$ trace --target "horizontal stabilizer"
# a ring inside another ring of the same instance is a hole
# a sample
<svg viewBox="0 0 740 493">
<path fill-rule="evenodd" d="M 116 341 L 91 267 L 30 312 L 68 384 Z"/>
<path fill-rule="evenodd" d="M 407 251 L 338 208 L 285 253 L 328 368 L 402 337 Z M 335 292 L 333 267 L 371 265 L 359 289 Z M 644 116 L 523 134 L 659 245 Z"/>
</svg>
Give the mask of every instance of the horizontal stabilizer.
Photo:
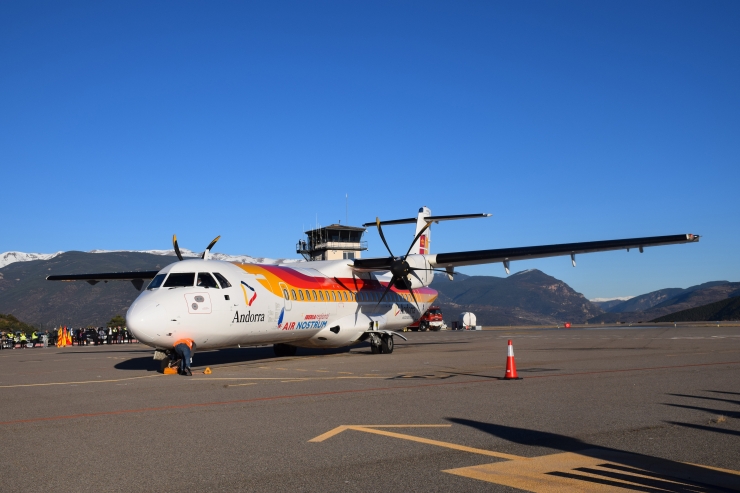
<svg viewBox="0 0 740 493">
<path fill-rule="evenodd" d="M 479 213 L 477 214 L 447 215 L 443 216 L 433 216 L 421 217 L 427 222 L 435 222 L 453 220 L 490 217 L 492 214 L 484 213 Z M 410 218 L 394 220 L 381 221 L 380 226 L 404 224 L 417 224 L 417 218 Z M 361 225 L 364 227 L 375 226 L 377 222 L 372 222 Z"/>
</svg>

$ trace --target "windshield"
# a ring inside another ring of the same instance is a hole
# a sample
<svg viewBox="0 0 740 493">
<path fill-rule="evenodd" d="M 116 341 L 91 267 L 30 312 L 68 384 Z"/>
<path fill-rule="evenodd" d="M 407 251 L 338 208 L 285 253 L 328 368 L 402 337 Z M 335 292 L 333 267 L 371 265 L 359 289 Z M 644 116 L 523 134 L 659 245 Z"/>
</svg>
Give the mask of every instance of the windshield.
<svg viewBox="0 0 740 493">
<path fill-rule="evenodd" d="M 210 273 L 199 272 L 198 275 L 196 285 L 200 287 L 209 288 L 214 288 L 219 289 L 218 285 Z"/>
<path fill-rule="evenodd" d="M 157 274 L 150 283 L 147 287 L 148 290 L 159 288 L 162 284 L 166 276 L 166 274 Z"/>
<path fill-rule="evenodd" d="M 194 285 L 195 277 L 195 273 L 194 272 L 190 273 L 171 273 L 165 282 L 164 287 L 185 287 Z"/>
<path fill-rule="evenodd" d="M 231 285 L 227 279 L 222 275 L 220 273 L 214 272 L 214 275 L 220 283 L 222 288 L 227 288 L 231 287 Z"/>
<path fill-rule="evenodd" d="M 429 310 L 428 313 L 430 315 L 441 315 L 441 311 L 438 309 L 434 309 L 436 310 Z"/>
</svg>

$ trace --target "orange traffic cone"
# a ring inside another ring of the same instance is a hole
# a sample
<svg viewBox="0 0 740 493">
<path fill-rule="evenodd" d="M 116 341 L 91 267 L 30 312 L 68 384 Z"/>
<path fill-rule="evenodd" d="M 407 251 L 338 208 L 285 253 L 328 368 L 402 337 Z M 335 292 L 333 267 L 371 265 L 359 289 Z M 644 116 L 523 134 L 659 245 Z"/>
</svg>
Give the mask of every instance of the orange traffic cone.
<svg viewBox="0 0 740 493">
<path fill-rule="evenodd" d="M 518 380 L 522 378 L 517 376 L 513 347 L 512 341 L 510 339 L 508 342 L 508 348 L 506 366 L 506 370 L 504 380 Z"/>
</svg>

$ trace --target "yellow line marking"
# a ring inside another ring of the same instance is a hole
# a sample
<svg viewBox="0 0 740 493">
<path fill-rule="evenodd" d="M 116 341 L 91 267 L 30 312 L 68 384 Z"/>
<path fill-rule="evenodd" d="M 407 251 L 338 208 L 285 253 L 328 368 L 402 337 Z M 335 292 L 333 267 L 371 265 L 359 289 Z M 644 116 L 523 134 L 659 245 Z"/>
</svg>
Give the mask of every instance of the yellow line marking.
<svg viewBox="0 0 740 493">
<path fill-rule="evenodd" d="M 405 427 L 425 428 L 450 427 L 453 425 L 447 424 L 434 424 L 428 425 L 341 425 L 308 441 L 316 443 L 322 442 L 348 429 L 352 429 L 359 428 L 363 429 L 370 428 L 398 428 Z"/>
<path fill-rule="evenodd" d="M 418 437 L 392 432 L 377 429 L 357 427 L 353 427 L 352 429 L 386 436 L 408 440 L 426 444 L 438 446 L 471 453 L 511 460 L 524 459 L 528 459 L 524 457 L 465 446 L 446 442 Z"/>
<path fill-rule="evenodd" d="M 443 425 L 343 425 L 308 441 L 311 442 L 321 442 L 338 434 L 346 430 L 352 430 L 375 434 L 417 442 L 432 445 L 488 456 L 511 460 L 524 459 L 528 458 L 519 456 L 470 447 L 451 443 L 387 431 L 379 428 L 405 428 L 409 427 L 420 428 L 432 428 L 451 427 L 451 425 Z"/>
<path fill-rule="evenodd" d="M 243 386 L 257 385 L 256 381 L 251 383 L 235 384 L 226 385 L 226 387 L 230 387 Z"/>
<path fill-rule="evenodd" d="M 152 375 L 118 379 L 98 380 L 85 381 L 63 382 L 40 383 L 32 384 L 26 384 L 8 385 L 0 386 L 0 388 L 34 387 L 41 386 L 68 385 L 88 384 L 97 383 L 106 383 L 124 381 L 157 377 L 165 376 L 160 374 Z"/>
<path fill-rule="evenodd" d="M 340 374 L 347 374 L 351 375 L 354 373 L 350 372 L 337 372 Z"/>
<path fill-rule="evenodd" d="M 188 380 L 193 381 L 203 381 L 226 380 L 246 380 L 283 381 L 287 380 L 304 381 L 336 380 L 339 379 L 384 379 L 388 377 L 376 376 L 371 377 L 357 376 L 339 376 L 335 377 L 295 377 L 291 379 L 290 377 L 227 377 L 205 378 L 193 378 Z"/>
<path fill-rule="evenodd" d="M 716 471 L 740 476 L 740 471 L 738 471 L 726 469 L 710 466 L 698 464 L 690 463 L 687 462 L 686 464 Z"/>
</svg>

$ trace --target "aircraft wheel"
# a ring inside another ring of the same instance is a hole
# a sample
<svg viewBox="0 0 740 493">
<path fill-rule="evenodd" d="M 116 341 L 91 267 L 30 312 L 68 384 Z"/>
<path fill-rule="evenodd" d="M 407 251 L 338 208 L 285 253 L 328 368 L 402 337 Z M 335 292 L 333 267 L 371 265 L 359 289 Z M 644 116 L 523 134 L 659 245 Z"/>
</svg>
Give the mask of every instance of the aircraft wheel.
<svg viewBox="0 0 740 493">
<path fill-rule="evenodd" d="M 170 357 L 168 356 L 161 360 L 160 361 L 160 371 L 163 372 L 169 365 L 171 361 Z"/>
<path fill-rule="evenodd" d="M 374 354 L 380 354 L 381 352 L 381 346 L 371 344 L 371 353 Z"/>
<path fill-rule="evenodd" d="M 297 352 L 297 347 L 286 344 L 274 344 L 273 348 L 274 352 L 277 357 L 291 356 L 295 356 Z"/>
<path fill-rule="evenodd" d="M 394 341 L 392 336 L 388 335 L 383 335 L 381 343 L 381 352 L 384 354 L 391 354 L 394 349 Z"/>
</svg>

